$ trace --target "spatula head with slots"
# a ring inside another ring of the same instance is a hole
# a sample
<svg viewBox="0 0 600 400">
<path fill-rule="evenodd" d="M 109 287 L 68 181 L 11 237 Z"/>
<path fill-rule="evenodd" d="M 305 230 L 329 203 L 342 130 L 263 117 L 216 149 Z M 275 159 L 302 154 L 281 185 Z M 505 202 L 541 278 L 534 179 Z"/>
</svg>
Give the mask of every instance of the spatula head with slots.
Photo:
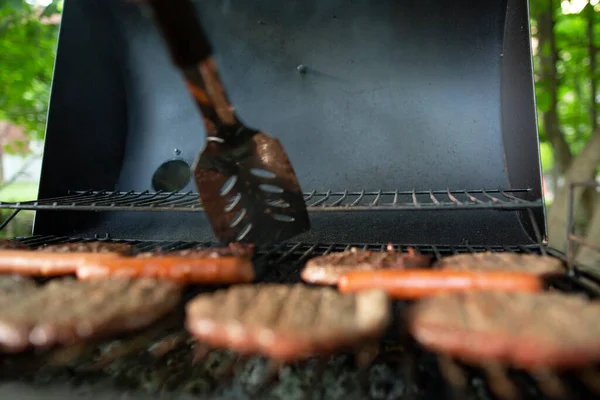
<svg viewBox="0 0 600 400">
<path fill-rule="evenodd" d="M 200 24 L 198 12 L 190 0 L 145 0 L 153 11 L 154 19 L 166 42 L 173 60 L 184 73 L 188 89 L 202 114 L 206 132 L 206 146 L 194 164 L 194 177 L 203 205 L 216 237 L 222 242 L 243 241 L 264 244 L 279 242 L 295 236 L 311 228 L 301 188 L 287 155 L 278 140 L 264 133 L 246 126 L 238 118 L 221 82 L 209 43 Z"/>
<path fill-rule="evenodd" d="M 310 226 L 303 195 L 291 164 L 283 148 L 278 140 L 260 132 L 241 127 L 242 131 L 235 137 L 225 142 L 209 141 L 194 165 L 194 178 L 199 191 L 202 203 L 210 220 L 215 235 L 222 241 L 246 241 L 262 244 L 283 241 L 308 230 Z"/>
</svg>

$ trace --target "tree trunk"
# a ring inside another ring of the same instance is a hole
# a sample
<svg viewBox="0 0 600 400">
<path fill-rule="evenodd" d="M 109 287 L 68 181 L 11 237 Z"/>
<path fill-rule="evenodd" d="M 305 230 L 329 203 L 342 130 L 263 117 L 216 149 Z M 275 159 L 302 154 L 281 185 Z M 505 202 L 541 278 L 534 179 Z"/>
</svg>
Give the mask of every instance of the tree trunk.
<svg viewBox="0 0 600 400">
<path fill-rule="evenodd" d="M 598 121 L 597 102 L 596 98 L 597 92 L 596 72 L 597 58 L 594 36 L 595 15 L 596 13 L 591 3 L 591 0 L 588 0 L 586 7 L 588 43 L 589 67 L 590 96 L 589 111 L 591 132 L 595 134 L 598 130 Z M 595 189 L 584 189 L 583 200 L 583 206 L 585 222 L 591 220 L 596 213 L 597 193 Z M 589 179 L 594 181 L 596 177 L 596 170 L 594 169 Z"/>
<path fill-rule="evenodd" d="M 581 246 L 578 252 L 575 260 L 577 264 L 594 270 L 595 271 L 600 271 L 600 251 L 587 246 Z M 595 245 L 600 246 L 600 199 L 597 203 L 596 209 L 593 217 L 589 225 L 586 235 L 586 241 Z"/>
<path fill-rule="evenodd" d="M 551 173 L 552 179 L 552 192 L 553 196 L 556 196 L 557 192 L 558 192 L 559 188 L 558 182 L 560 178 L 560 171 L 559 166 L 555 164 L 552 169 Z"/>
<path fill-rule="evenodd" d="M 588 52 L 590 65 L 589 69 L 590 89 L 590 117 L 591 131 L 594 132 L 597 130 L 598 121 L 597 104 L 596 96 L 597 92 L 596 71 L 596 48 L 594 38 L 595 11 L 593 6 L 591 4 L 591 0 L 588 0 L 586 7 L 587 20 Z"/>
<path fill-rule="evenodd" d="M 589 181 L 590 177 L 594 175 L 597 167 L 600 162 L 600 132 L 596 131 L 591 136 L 585 147 L 578 156 L 574 158 L 572 163 L 565 176 L 565 185 L 555 195 L 554 201 L 548 217 L 548 234 L 549 244 L 556 249 L 563 251 L 566 249 L 566 241 L 569 194 L 569 187 L 571 183 L 585 181 Z M 579 189 L 574 192 L 574 206 L 580 204 L 583 190 Z"/>
<path fill-rule="evenodd" d="M 588 51 L 590 63 L 589 80 L 590 78 L 590 106 L 589 113 L 592 132 L 596 132 L 598 124 L 598 117 L 596 96 L 597 90 L 597 85 L 595 73 L 596 71 L 596 49 L 594 37 L 595 11 L 590 0 L 588 0 L 586 7 L 588 44 Z M 591 198 L 586 200 L 590 201 L 593 199 L 596 206 L 590 222 L 587 228 L 586 237 L 586 241 L 595 245 L 600 245 L 600 200 L 596 200 L 596 190 L 588 191 L 584 195 L 593 194 Z M 600 251 L 591 248 L 587 246 L 581 246 L 577 254 L 576 259 L 576 263 L 595 269 L 600 269 Z M 592 177 L 595 181 L 596 170 L 594 169 Z"/>
<path fill-rule="evenodd" d="M 572 156 L 569 146 L 565 139 L 560 127 L 557 110 L 558 102 L 558 79 L 556 67 L 558 60 L 558 51 L 554 31 L 555 22 L 554 15 L 554 1 L 550 0 L 548 5 L 537 17 L 539 48 L 539 55 L 540 63 L 539 67 L 541 80 L 546 86 L 547 91 L 550 95 L 550 108 L 542 113 L 542 120 L 545 133 L 552 145 L 555 157 L 555 164 L 557 164 L 561 173 L 565 172 L 571 162 Z"/>
<path fill-rule="evenodd" d="M 4 153 L 3 140 L 7 135 L 10 128 L 10 123 L 6 121 L 0 121 L 0 184 L 1 184 L 5 181 L 4 172 L 3 157 Z"/>
</svg>

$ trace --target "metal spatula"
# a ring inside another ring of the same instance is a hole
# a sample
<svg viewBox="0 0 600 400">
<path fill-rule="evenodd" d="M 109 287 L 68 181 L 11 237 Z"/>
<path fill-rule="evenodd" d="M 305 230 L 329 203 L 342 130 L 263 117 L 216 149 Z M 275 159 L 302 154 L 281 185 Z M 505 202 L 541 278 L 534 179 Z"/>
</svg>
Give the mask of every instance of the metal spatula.
<svg viewBox="0 0 600 400">
<path fill-rule="evenodd" d="M 189 89 L 201 111 L 206 129 L 206 146 L 194 164 L 194 176 L 201 200 L 216 236 L 222 242 L 245 241 L 261 244 L 283 241 L 308 230 L 310 225 L 302 192 L 289 159 L 279 141 L 264 133 L 246 126 L 240 121 L 228 99 L 224 88 L 220 80 L 211 49 L 199 21 L 197 11 L 190 0 L 146 0 L 153 10 L 154 18 L 165 39 L 174 62 L 182 69 Z"/>
</svg>

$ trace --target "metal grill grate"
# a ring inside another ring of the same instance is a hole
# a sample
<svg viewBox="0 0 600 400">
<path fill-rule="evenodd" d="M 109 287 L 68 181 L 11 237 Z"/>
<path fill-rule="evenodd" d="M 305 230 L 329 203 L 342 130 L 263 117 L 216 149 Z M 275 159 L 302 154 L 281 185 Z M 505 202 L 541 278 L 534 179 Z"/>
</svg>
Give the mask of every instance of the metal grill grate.
<svg viewBox="0 0 600 400">
<path fill-rule="evenodd" d="M 376 191 L 329 191 L 321 192 L 313 191 L 304 195 L 307 206 L 310 211 L 389 211 L 461 209 L 480 209 L 519 210 L 544 206 L 541 199 L 531 201 L 518 197 L 530 194 L 531 189 L 455 190 L 448 190 Z M 181 193 L 151 192 L 147 191 L 141 192 L 130 191 L 126 192 L 96 191 L 73 191 L 66 196 L 15 203 L 0 202 L 0 208 L 31 210 L 67 210 L 114 211 L 162 211 L 201 212 L 203 209 L 197 193 L 191 192 Z"/>
<path fill-rule="evenodd" d="M 490 367 L 483 370 L 469 368 L 454 361 L 436 357 L 419 349 L 410 341 L 402 341 L 398 331 L 391 332 L 381 344 L 378 355 L 368 368 L 356 368 L 352 356 L 342 355 L 319 361 L 313 360 L 284 367 L 269 368 L 267 361 L 259 357 L 241 358 L 232 352 L 220 351 L 202 352 L 201 363 L 198 357 L 200 350 L 181 328 L 181 321 L 177 320 L 159 328 L 154 327 L 135 336 L 91 345 L 87 349 L 57 350 L 42 361 L 43 368 L 27 366 L 25 373 L 18 365 L 28 357 L 19 356 L 10 360 L 9 378 L 29 382 L 51 381 L 67 384 L 98 383 L 123 389 L 154 393 L 168 391 L 173 394 L 189 393 L 197 396 L 241 399 L 264 398 L 277 399 L 300 398 L 361 398 L 384 399 L 391 398 L 434 399 L 456 398 L 475 399 L 508 398 L 517 394 L 522 398 L 539 399 L 554 398 L 559 389 L 569 398 L 598 398 L 600 370 L 593 368 L 570 375 L 547 373 L 533 377 L 522 372 Z M 309 257 L 356 247 L 383 251 L 387 244 L 335 243 L 292 243 L 259 249 L 255 261 L 261 282 L 298 282 L 300 268 Z M 488 251 L 505 251 L 523 253 L 542 253 L 550 250 L 539 246 L 455 246 L 411 245 L 421 253 L 433 254 L 438 258 L 459 252 Z M 195 247 L 210 247 L 211 243 L 157 241 L 153 242 L 126 241 L 142 251 L 150 251 L 160 248 L 167 251 Z M 593 285 L 588 285 L 579 278 L 567 276 L 551 284 L 558 289 L 571 292 L 581 292 L 594 296 L 600 295 Z M 24 243 L 33 246 L 82 240 L 75 238 L 48 236 L 21 238 Z M 407 303 L 395 302 L 396 315 L 400 315 Z M 395 249 L 405 251 L 408 246 L 395 244 Z"/>
<path fill-rule="evenodd" d="M 300 278 L 300 269 L 308 259 L 320 255 L 324 255 L 331 252 L 347 250 L 354 247 L 376 251 L 384 251 L 389 244 L 341 243 L 286 243 L 257 249 L 255 260 L 257 280 L 269 282 L 298 282 Z M 436 259 L 459 253 L 470 253 L 487 251 L 538 254 L 547 254 L 566 260 L 563 255 L 550 248 L 538 245 L 498 246 L 484 246 L 470 245 L 454 246 L 448 245 L 392 244 L 397 251 L 405 251 L 411 247 L 424 254 L 432 254 Z M 586 271 L 581 271 L 574 265 L 570 274 L 552 283 L 562 290 L 582 292 L 595 297 L 600 295 L 600 280 L 596 275 Z M 211 242 L 153 241 L 118 240 L 109 240 L 113 242 L 127 242 L 143 252 L 159 249 L 166 251 L 172 251 L 198 247 L 209 247 L 217 245 Z M 100 240 L 105 239 L 91 238 L 85 239 L 62 236 L 44 236 L 40 235 L 19 239 L 24 243 L 33 247 L 49 244 L 83 241 Z"/>
</svg>

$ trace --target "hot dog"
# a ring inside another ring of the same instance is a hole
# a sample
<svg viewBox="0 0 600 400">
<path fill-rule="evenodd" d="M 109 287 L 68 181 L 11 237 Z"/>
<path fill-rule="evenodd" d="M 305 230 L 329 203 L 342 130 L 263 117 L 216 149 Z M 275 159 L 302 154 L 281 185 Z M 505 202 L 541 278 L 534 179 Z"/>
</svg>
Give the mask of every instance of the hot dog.
<svg viewBox="0 0 600 400">
<path fill-rule="evenodd" d="M 110 259 L 118 259 L 120 256 L 116 253 L 62 253 L 40 252 L 25 250 L 2 250 L 0 253 L 0 273 L 15 273 L 24 275 L 57 276 L 74 274 L 77 268 L 87 263 L 91 263 L 98 264 Z"/>
<path fill-rule="evenodd" d="M 140 277 L 166 279 L 186 283 L 220 284 L 250 282 L 254 279 L 254 269 L 250 259 L 242 257 L 208 257 L 202 258 L 171 256 L 157 256 L 155 257 L 142 257 L 138 258 L 122 257 L 107 259 L 97 262 L 92 261 L 84 263 L 76 269 L 77 279 L 84 280 L 100 279 L 111 277 Z"/>
<path fill-rule="evenodd" d="M 539 277 L 525 272 L 505 271 L 489 271 L 485 272 L 475 271 L 450 270 L 410 269 L 406 270 L 353 271 L 342 275 L 338 283 L 338 289 L 343 293 L 359 291 L 368 289 L 379 288 L 385 291 L 392 297 L 398 299 L 416 299 L 433 295 L 441 292 L 490 291 L 519 292 L 537 292 L 543 290 L 543 282 Z"/>
</svg>

